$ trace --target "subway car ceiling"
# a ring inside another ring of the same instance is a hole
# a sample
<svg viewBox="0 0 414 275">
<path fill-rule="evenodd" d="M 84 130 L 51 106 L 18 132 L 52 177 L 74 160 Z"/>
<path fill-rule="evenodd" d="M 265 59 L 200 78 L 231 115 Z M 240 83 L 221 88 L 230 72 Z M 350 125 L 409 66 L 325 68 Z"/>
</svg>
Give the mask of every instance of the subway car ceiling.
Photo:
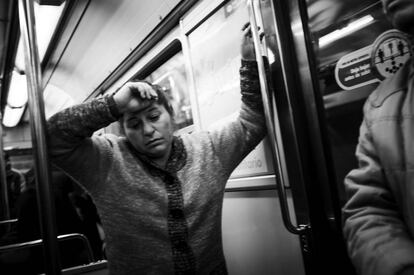
<svg viewBox="0 0 414 275">
<path fill-rule="evenodd" d="M 148 52 L 168 35 L 174 39 L 181 39 L 180 20 L 191 7 L 198 1 L 194 0 L 181 1 L 177 0 L 127 1 L 102 0 L 98 1 L 83 0 L 71 1 L 59 1 L 40 1 L 40 4 L 65 5 L 42 62 L 42 79 L 45 86 L 46 100 L 46 117 L 67 106 L 87 100 L 104 92 L 134 64 L 139 60 L 148 57 Z M 380 1 L 367 0 L 363 1 L 351 0 L 347 1 L 307 0 L 309 25 L 314 35 L 313 39 L 319 44 L 323 59 L 319 60 L 319 69 L 331 77 L 333 68 L 340 57 L 346 53 L 346 46 L 360 39 L 370 40 L 370 27 L 330 42 L 329 48 L 320 44 L 329 34 L 346 27 L 348 23 L 369 14 L 370 9 L 380 6 Z M 0 41 L 1 95 L 1 108 L 5 109 L 11 77 L 16 70 L 15 59 L 18 42 L 17 1 L 1 1 L 1 9 L 0 33 L 5 38 Z M 18 125 L 19 121 L 28 121 L 28 114 L 23 112 L 25 108 L 20 108 L 20 116 L 18 120 L 14 120 L 10 125 Z M 366 23 L 375 28 L 379 26 L 370 22 Z M 213 6 L 222 1 L 211 1 Z M 16 112 L 19 108 L 11 108 Z M 375 21 L 375 15 L 370 19 Z M 343 47 L 343 51 L 337 49 Z M 49 100 L 54 104 L 48 104 Z"/>
</svg>

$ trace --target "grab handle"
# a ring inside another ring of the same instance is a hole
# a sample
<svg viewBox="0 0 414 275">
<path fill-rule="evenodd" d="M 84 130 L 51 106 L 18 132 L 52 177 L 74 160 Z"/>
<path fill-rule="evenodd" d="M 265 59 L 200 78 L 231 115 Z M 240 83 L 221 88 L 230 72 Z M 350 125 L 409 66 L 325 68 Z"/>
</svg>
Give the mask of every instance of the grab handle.
<svg viewBox="0 0 414 275">
<path fill-rule="evenodd" d="M 76 239 L 80 240 L 83 244 L 87 253 L 88 262 L 90 263 L 94 261 L 93 253 L 89 241 L 85 235 L 78 233 L 71 233 L 69 234 L 61 235 L 57 236 L 57 239 L 62 242 L 67 240 Z M 2 246 L 0 246 L 0 253 L 7 252 L 11 252 L 16 250 L 34 247 L 42 245 L 45 242 L 41 239 L 37 239 L 39 240 L 27 241 L 29 242 L 18 243 Z"/>
<path fill-rule="evenodd" d="M 277 189 L 281 210 L 282 217 L 284 224 L 288 231 L 294 234 L 302 234 L 308 226 L 302 225 L 295 226 L 291 221 L 290 214 L 285 187 L 286 176 L 281 162 L 281 150 L 280 145 L 277 141 L 277 133 L 280 133 L 280 129 L 277 125 L 276 127 L 272 117 L 279 122 L 277 108 L 274 97 L 270 92 L 262 51 L 261 42 L 259 36 L 257 20 L 255 11 L 261 12 L 258 1 L 248 0 L 247 3 L 249 14 L 249 18 L 256 56 L 258 68 L 260 85 L 266 121 L 274 162 L 277 185 Z"/>
</svg>

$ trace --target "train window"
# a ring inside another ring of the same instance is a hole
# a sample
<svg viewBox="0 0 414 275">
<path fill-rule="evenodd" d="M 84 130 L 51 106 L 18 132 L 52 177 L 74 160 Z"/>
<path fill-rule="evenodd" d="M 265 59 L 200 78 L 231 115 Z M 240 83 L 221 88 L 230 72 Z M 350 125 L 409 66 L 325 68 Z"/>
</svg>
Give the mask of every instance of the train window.
<svg viewBox="0 0 414 275">
<path fill-rule="evenodd" d="M 244 24 L 249 21 L 247 9 L 245 2 L 240 0 L 233 0 L 226 3 L 188 35 L 189 46 L 199 109 L 201 128 L 205 129 L 217 126 L 236 117 L 241 104 L 239 75 L 240 61 L 240 50 L 241 29 Z M 261 142 L 242 162 L 232 175 L 232 179 L 250 176 L 260 176 L 273 174 L 273 167 L 270 148 L 266 142 Z M 238 186 L 235 182 L 230 181 L 227 187 L 229 188 Z M 256 184 L 260 181 L 252 182 L 250 184 Z"/>
<path fill-rule="evenodd" d="M 171 57 L 165 62 L 145 77 L 145 80 L 161 86 L 170 98 L 175 114 L 175 121 L 179 130 L 193 124 L 193 118 L 189 95 L 187 75 L 186 76 L 184 57 L 181 51 Z"/>
<path fill-rule="evenodd" d="M 22 42 L 20 38 L 18 45 L 14 68 L 8 93 L 7 105 L 6 105 L 2 122 L 5 127 L 15 127 L 20 121 L 24 114 L 27 101 L 27 95 L 26 80 L 24 55 Z M 48 47 L 59 21 L 66 4 L 66 2 L 62 2 L 59 6 L 40 5 L 34 2 L 38 51 L 39 55 L 39 60 L 42 61 L 45 56 Z"/>
<path fill-rule="evenodd" d="M 380 1 L 367 0 L 363 1 L 309 1 L 308 9 L 310 29 L 314 37 L 317 47 L 315 51 L 318 67 L 317 68 L 320 90 L 324 102 L 327 125 L 337 182 L 340 192 L 341 203 L 344 203 L 343 181 L 347 173 L 357 166 L 355 151 L 358 140 L 360 125 L 362 121 L 362 108 L 367 97 L 377 86 L 381 79 L 375 71 L 375 66 L 372 62 L 372 53 L 376 39 L 391 28 L 383 13 Z"/>
</svg>

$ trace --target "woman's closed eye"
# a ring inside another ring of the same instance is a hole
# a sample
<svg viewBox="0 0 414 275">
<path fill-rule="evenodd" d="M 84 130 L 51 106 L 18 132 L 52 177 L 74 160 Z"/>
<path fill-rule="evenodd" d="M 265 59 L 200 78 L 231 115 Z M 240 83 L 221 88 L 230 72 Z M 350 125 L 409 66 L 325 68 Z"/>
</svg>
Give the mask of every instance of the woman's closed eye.
<svg viewBox="0 0 414 275">
<path fill-rule="evenodd" d="M 147 120 L 153 121 L 157 121 L 159 118 L 161 114 L 160 112 L 153 112 L 149 114 L 147 118 L 149 119 Z"/>
</svg>

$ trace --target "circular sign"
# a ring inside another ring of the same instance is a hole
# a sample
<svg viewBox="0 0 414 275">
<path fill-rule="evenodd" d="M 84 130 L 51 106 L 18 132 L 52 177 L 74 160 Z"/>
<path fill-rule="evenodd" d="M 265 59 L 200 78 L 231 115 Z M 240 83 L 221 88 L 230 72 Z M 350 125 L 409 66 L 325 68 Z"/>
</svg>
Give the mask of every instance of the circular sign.
<svg viewBox="0 0 414 275">
<path fill-rule="evenodd" d="M 403 33 L 397 30 L 393 29 L 385 32 L 376 39 L 373 44 L 371 58 L 371 65 L 376 76 L 381 80 L 382 80 L 395 74 L 409 59 L 413 55 L 413 51 L 411 43 L 407 36 Z"/>
</svg>

